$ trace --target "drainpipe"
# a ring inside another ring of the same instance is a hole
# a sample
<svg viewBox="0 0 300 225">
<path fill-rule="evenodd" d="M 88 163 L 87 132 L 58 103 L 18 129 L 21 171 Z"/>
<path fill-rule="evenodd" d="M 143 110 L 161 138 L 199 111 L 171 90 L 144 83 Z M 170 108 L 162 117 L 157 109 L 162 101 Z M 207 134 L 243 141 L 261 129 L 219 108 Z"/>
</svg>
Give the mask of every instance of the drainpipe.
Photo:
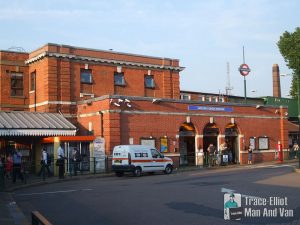
<svg viewBox="0 0 300 225">
<path fill-rule="evenodd" d="M 36 107 L 37 95 L 36 91 L 37 93 L 36 82 L 36 72 L 35 70 L 34 77 L 34 85 L 35 91 L 34 89 L 35 93 L 34 98 L 34 102 L 35 108 L 34 106 L 35 109 L 35 113 L 36 111 Z"/>
<path fill-rule="evenodd" d="M 100 122 L 101 120 L 101 125 L 100 129 L 101 137 L 104 137 L 103 133 L 104 133 L 103 119 L 103 112 L 101 111 L 99 111 L 99 113 L 101 117 Z"/>
</svg>

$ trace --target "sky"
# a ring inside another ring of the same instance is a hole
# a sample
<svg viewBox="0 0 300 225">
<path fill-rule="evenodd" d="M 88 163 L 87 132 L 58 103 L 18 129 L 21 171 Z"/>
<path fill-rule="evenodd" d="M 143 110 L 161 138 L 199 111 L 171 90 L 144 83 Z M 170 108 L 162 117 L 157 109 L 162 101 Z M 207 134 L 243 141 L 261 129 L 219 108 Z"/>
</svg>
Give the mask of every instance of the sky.
<svg viewBox="0 0 300 225">
<path fill-rule="evenodd" d="M 244 96 L 244 78 L 239 73 L 238 68 L 243 62 L 243 47 L 244 45 L 245 61 L 252 71 L 246 77 L 248 97 L 272 96 L 272 64 L 278 64 L 282 74 L 291 74 L 277 46 L 280 37 L 285 31 L 294 32 L 296 28 L 300 26 L 300 0 L 150 0 L 25 0 L 0 0 L 0 50 L 23 48 L 28 53 L 48 43 L 55 43 L 102 50 L 114 49 L 113 51 L 179 59 L 180 65 L 185 68 L 180 74 L 180 86 L 181 90 L 224 94 L 227 86 L 232 86 L 231 95 Z M 283 97 L 288 97 L 292 76 L 281 77 L 281 91 Z"/>
</svg>

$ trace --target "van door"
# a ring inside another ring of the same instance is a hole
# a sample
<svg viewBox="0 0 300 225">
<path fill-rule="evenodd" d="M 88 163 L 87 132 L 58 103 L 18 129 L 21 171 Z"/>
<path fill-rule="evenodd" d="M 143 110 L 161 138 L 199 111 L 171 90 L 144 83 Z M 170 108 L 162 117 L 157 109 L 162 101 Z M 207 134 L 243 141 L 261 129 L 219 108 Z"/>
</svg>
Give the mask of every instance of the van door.
<svg viewBox="0 0 300 225">
<path fill-rule="evenodd" d="M 164 170 L 165 166 L 165 160 L 163 158 L 162 154 L 155 149 L 151 149 L 152 161 L 152 167 L 154 171 Z"/>
</svg>

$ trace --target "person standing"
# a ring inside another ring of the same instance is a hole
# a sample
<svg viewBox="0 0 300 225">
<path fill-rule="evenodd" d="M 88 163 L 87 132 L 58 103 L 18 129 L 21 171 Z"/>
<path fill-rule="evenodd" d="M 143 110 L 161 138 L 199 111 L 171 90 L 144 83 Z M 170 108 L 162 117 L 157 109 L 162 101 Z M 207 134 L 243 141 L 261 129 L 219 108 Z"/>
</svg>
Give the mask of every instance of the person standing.
<svg viewBox="0 0 300 225">
<path fill-rule="evenodd" d="M 13 181 L 15 184 L 17 176 L 23 181 L 23 179 L 24 179 L 22 174 L 21 171 L 22 155 L 19 151 L 20 150 L 14 150 L 13 153 Z"/>
<path fill-rule="evenodd" d="M 248 148 L 248 164 L 252 164 L 252 158 L 253 150 L 251 144 Z"/>
<path fill-rule="evenodd" d="M 216 151 L 216 150 L 213 144 L 210 144 L 207 150 L 209 155 L 209 167 L 210 167 L 214 165 L 214 158 Z"/>
<path fill-rule="evenodd" d="M 45 147 L 44 146 L 42 150 L 41 165 L 41 169 L 39 175 L 43 174 L 42 175 L 44 180 L 45 176 L 45 172 L 47 172 L 44 170 L 47 170 L 48 176 L 49 177 L 53 176 L 52 175 L 52 173 L 49 167 L 48 161 L 50 160 L 48 158 L 50 157 Z"/>
<path fill-rule="evenodd" d="M 77 148 L 74 148 L 74 151 L 72 159 L 73 163 L 74 176 L 77 176 L 77 171 L 79 168 L 79 164 L 81 160 L 81 156 Z"/>
<path fill-rule="evenodd" d="M 299 150 L 299 146 L 297 142 L 295 142 L 293 146 L 293 150 L 294 154 L 293 155 L 294 157 L 292 158 L 296 158 L 300 156 L 298 156 Z"/>
<path fill-rule="evenodd" d="M 59 174 L 59 178 L 62 179 L 64 178 L 64 174 L 65 168 L 64 164 L 66 163 L 64 161 L 65 159 L 63 146 L 61 143 L 58 149 L 58 158 Z"/>
<path fill-rule="evenodd" d="M 11 153 L 9 153 L 6 159 L 5 168 L 5 172 L 6 178 L 10 178 L 12 177 L 13 167 L 13 160 L 12 158 Z"/>
</svg>

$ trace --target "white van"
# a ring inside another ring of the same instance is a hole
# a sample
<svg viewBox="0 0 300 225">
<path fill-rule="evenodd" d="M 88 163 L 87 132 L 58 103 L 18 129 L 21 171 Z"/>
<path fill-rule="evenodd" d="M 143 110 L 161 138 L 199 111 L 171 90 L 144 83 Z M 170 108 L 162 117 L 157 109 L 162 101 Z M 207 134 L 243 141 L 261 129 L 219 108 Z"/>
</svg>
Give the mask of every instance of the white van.
<svg viewBox="0 0 300 225">
<path fill-rule="evenodd" d="M 136 176 L 140 176 L 142 172 L 149 172 L 164 171 L 164 173 L 168 174 L 172 173 L 173 167 L 173 163 L 172 159 L 165 157 L 153 147 L 141 145 L 120 145 L 114 147 L 113 154 L 112 165 L 112 169 L 116 174 L 118 176 L 123 176 L 124 172 L 132 172 Z"/>
</svg>

